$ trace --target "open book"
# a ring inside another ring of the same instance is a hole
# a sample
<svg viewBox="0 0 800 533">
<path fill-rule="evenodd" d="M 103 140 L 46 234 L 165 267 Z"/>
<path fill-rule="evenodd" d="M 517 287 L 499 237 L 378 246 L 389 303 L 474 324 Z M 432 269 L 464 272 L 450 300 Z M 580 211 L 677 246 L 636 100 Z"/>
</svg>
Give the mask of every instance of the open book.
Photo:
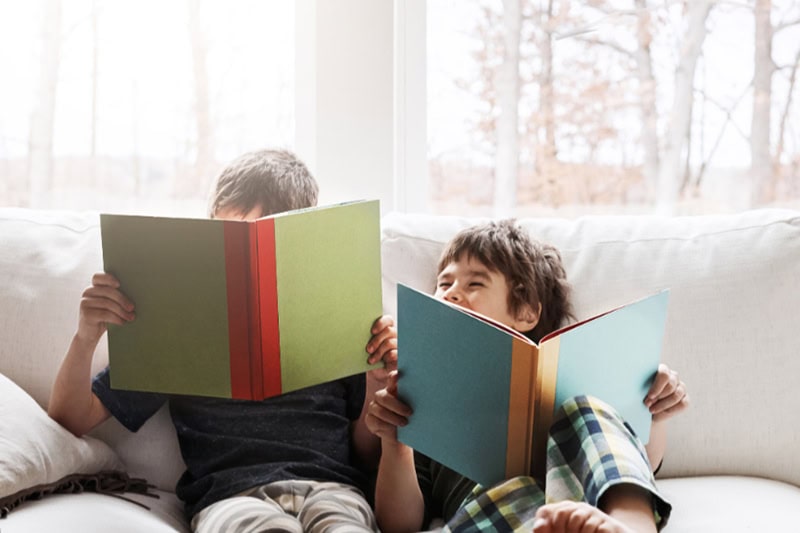
<svg viewBox="0 0 800 533">
<path fill-rule="evenodd" d="M 593 396 L 613 406 L 633 429 L 643 443 L 649 442 L 651 416 L 643 401 L 659 366 L 669 292 L 664 291 L 556 331 L 544 337 L 538 346 L 523 335 L 493 320 L 402 285 L 398 285 L 399 397 L 414 410 L 407 426 L 398 428 L 398 440 L 486 487 L 518 475 L 540 475 L 544 466 L 547 435 L 557 409 L 568 398 L 579 395 Z"/>
<path fill-rule="evenodd" d="M 379 201 L 361 201 L 330 206 L 292 211 L 249 222 L 102 214 L 101 223 L 104 268 L 119 279 L 122 291 L 135 303 L 136 320 L 121 326 L 109 325 L 108 337 L 111 386 L 118 389 L 257 400 L 369 370 L 365 349 L 373 321 L 382 314 Z"/>
</svg>

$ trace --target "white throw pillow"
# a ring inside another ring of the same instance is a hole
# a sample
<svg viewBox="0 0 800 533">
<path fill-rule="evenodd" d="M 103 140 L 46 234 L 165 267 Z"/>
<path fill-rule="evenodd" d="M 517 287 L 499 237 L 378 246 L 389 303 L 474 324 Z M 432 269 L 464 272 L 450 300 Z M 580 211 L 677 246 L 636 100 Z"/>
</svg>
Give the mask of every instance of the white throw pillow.
<svg viewBox="0 0 800 533">
<path fill-rule="evenodd" d="M 4 375 L 0 374 L 0 462 L 0 500 L 10 497 L 38 485 L 54 483 L 71 474 L 93 474 L 106 470 L 123 470 L 122 463 L 114 451 L 102 441 L 89 437 L 77 438 L 49 417 L 45 411 L 22 389 Z"/>
</svg>

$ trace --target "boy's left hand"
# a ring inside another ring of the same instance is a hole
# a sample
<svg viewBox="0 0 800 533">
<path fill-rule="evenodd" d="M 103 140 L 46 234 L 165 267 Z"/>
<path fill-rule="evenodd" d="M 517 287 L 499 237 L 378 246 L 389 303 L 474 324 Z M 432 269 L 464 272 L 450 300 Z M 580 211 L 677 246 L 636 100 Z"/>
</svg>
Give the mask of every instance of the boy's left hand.
<svg viewBox="0 0 800 533">
<path fill-rule="evenodd" d="M 377 319 L 373 324 L 371 330 L 372 336 L 366 347 L 368 354 L 368 363 L 373 364 L 383 361 L 384 365 L 383 368 L 377 368 L 369 372 L 368 376 L 382 383 L 386 382 L 389 372 L 397 369 L 397 330 L 392 316 L 388 315 L 384 315 Z"/>
<path fill-rule="evenodd" d="M 690 400 L 685 383 L 679 379 L 678 373 L 670 369 L 666 364 L 660 364 L 652 385 L 644 402 L 651 412 L 654 421 L 660 421 L 665 420 L 683 411 L 689 406 Z"/>
</svg>

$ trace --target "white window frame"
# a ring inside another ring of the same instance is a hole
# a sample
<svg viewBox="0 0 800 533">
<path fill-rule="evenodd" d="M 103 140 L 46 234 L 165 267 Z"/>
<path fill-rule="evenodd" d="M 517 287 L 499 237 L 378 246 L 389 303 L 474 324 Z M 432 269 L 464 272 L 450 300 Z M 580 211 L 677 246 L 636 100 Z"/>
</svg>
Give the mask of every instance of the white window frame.
<svg viewBox="0 0 800 533">
<path fill-rule="evenodd" d="M 427 153 L 427 5 L 425 0 L 395 0 L 395 171 L 394 175 L 395 193 L 395 209 L 404 212 L 429 212 L 429 187 Z"/>
<path fill-rule="evenodd" d="M 321 183 L 320 204 L 362 198 L 377 198 L 381 200 L 383 214 L 390 211 L 426 211 L 428 194 L 427 164 L 425 59 L 426 27 L 426 4 L 424 0 L 297 0 L 296 5 L 296 54 L 295 149 Z"/>
</svg>

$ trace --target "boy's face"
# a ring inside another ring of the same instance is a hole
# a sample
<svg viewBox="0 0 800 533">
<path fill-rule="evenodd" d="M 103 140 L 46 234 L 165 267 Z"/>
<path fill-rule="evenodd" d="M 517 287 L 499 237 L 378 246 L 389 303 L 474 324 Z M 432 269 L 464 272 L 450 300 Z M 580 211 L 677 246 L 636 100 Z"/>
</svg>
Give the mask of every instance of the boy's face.
<svg viewBox="0 0 800 533">
<path fill-rule="evenodd" d="M 514 316 L 508 308 L 509 286 L 504 275 L 488 268 L 479 260 L 463 255 L 460 259 L 447 265 L 440 273 L 437 279 L 437 287 L 434 296 L 479 313 L 521 332 L 531 331 L 539 318 L 532 315 L 529 308 L 520 313 L 520 316 Z"/>
</svg>

